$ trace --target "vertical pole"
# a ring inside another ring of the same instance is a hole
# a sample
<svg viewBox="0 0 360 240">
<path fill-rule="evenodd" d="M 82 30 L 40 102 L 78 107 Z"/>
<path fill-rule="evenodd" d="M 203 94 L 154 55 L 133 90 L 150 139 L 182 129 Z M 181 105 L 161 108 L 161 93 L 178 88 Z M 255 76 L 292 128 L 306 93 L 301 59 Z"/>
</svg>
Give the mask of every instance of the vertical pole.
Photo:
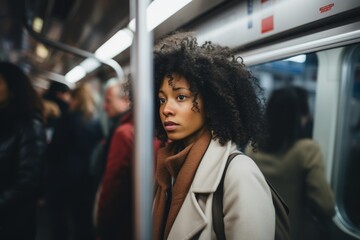
<svg viewBox="0 0 360 240">
<path fill-rule="evenodd" d="M 153 169 L 154 165 L 153 143 L 154 130 L 153 103 L 153 71 L 152 54 L 153 38 L 152 33 L 147 31 L 147 18 L 146 9 L 152 0 L 133 0 L 130 4 L 130 12 L 136 20 L 136 28 L 134 42 L 131 51 L 131 70 L 133 78 L 133 82 L 135 125 L 135 153 L 134 178 L 134 186 L 135 194 L 134 199 L 135 213 L 134 211 L 135 231 L 134 235 L 136 240 L 151 240 L 152 236 L 152 212 L 153 190 Z"/>
</svg>

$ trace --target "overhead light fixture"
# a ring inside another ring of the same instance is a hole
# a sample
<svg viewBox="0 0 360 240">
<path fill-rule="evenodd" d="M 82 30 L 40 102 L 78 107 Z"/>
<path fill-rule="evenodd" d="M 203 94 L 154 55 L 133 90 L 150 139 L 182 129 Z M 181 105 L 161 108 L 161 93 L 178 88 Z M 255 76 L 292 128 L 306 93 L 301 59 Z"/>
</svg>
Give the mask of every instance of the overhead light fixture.
<svg viewBox="0 0 360 240">
<path fill-rule="evenodd" d="M 130 46 L 131 46 L 133 39 L 133 34 L 129 29 L 125 28 L 119 31 L 112 37 L 99 48 L 95 51 L 95 56 L 99 58 L 100 59 L 110 59 L 116 56 Z"/>
<path fill-rule="evenodd" d="M 34 31 L 40 33 L 42 29 L 43 25 L 43 20 L 39 17 L 35 17 L 33 21 L 33 22 L 32 26 Z"/>
<path fill-rule="evenodd" d="M 75 67 L 65 75 L 66 80 L 71 83 L 75 83 L 76 82 L 85 76 L 86 76 L 86 72 L 84 68 L 78 65 L 78 66 Z"/>
<path fill-rule="evenodd" d="M 300 63 L 304 63 L 306 60 L 306 56 L 305 54 L 301 54 L 301 55 L 296 56 L 286 59 L 283 60 L 286 61 L 290 61 Z"/>
<path fill-rule="evenodd" d="M 35 52 L 36 52 L 36 55 L 43 59 L 47 58 L 47 57 L 49 53 L 48 49 L 42 44 L 37 44 Z"/>
<path fill-rule="evenodd" d="M 147 26 L 149 31 L 151 31 L 152 30 L 163 22 L 178 11 L 192 1 L 190 0 L 180 0 L 176 1 L 162 0 L 157 0 L 152 2 L 149 6 L 147 10 Z"/>
<path fill-rule="evenodd" d="M 193 0 L 179 0 L 175 1 L 163 0 L 156 0 L 152 2 L 151 3 L 147 9 L 147 27 L 148 31 L 151 31 L 167 19 L 173 15 L 192 1 Z M 135 31 L 136 30 L 135 19 L 132 19 L 130 22 L 128 27 L 133 31 Z"/>
<path fill-rule="evenodd" d="M 132 45 L 133 37 L 133 33 L 135 30 L 135 18 L 129 22 L 128 28 L 125 28 L 119 31 L 112 37 L 100 47 L 95 51 L 95 56 L 100 59 L 104 60 L 113 58 Z M 192 1 L 193 0 L 179 0 L 175 1 L 163 0 L 156 0 L 151 3 L 147 9 L 147 25 L 148 31 L 151 31 L 167 19 Z M 81 63 L 66 74 L 65 77 L 69 82 L 74 83 L 82 78 L 88 73 L 96 69 L 100 65 L 98 61 L 92 58 L 88 58 Z"/>
<path fill-rule="evenodd" d="M 82 61 L 79 65 L 85 69 L 86 73 L 87 73 L 91 72 L 97 68 L 101 65 L 98 60 L 97 60 L 93 58 L 89 58 L 85 59 L 83 62 Z"/>
</svg>

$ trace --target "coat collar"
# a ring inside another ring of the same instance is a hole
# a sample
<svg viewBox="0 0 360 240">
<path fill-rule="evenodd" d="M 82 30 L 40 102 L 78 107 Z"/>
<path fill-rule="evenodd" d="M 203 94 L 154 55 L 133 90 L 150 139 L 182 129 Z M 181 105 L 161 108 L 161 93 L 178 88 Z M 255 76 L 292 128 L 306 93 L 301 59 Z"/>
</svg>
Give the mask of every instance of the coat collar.
<svg viewBox="0 0 360 240">
<path fill-rule="evenodd" d="M 200 164 L 193 181 L 190 191 L 192 191 L 195 193 L 214 193 L 221 179 L 223 171 L 225 167 L 227 159 L 230 154 L 236 150 L 236 145 L 230 141 L 223 146 L 216 140 L 211 140 L 210 144 Z"/>
<path fill-rule="evenodd" d="M 198 193 L 207 194 L 205 193 L 211 194 L 215 191 L 220 181 L 228 157 L 232 152 L 236 150 L 236 145 L 230 142 L 226 143 L 223 147 L 217 140 L 211 140 L 210 144 L 199 166 L 189 191 L 180 210 L 169 234 L 168 239 L 191 239 L 201 232 L 211 221 L 207 215 L 201 208 L 196 197 Z M 205 239 L 210 239 L 212 236 L 206 236 Z M 211 234 L 210 230 L 208 234 Z"/>
</svg>

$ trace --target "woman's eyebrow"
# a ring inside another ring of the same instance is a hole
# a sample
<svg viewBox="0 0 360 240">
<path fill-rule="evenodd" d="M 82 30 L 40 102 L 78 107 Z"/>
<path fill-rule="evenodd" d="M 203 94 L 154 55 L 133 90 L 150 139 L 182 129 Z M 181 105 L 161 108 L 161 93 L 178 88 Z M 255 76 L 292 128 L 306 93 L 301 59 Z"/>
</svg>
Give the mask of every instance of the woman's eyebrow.
<svg viewBox="0 0 360 240">
<path fill-rule="evenodd" d="M 191 92 L 190 88 L 182 87 L 175 87 L 171 89 L 173 90 L 171 91 L 176 92 L 182 90 L 190 91 Z M 161 94 L 159 93 L 164 94 L 165 94 L 165 91 L 161 89 L 160 88 L 158 94 Z"/>
<path fill-rule="evenodd" d="M 190 89 L 185 87 L 175 87 L 171 89 L 174 91 L 185 90 L 190 91 Z M 161 89 L 157 92 L 160 93 L 164 93 L 162 94 L 166 93 Z"/>
<path fill-rule="evenodd" d="M 189 88 L 181 87 L 176 87 L 172 88 L 174 90 L 172 91 L 185 90 L 191 90 Z"/>
</svg>

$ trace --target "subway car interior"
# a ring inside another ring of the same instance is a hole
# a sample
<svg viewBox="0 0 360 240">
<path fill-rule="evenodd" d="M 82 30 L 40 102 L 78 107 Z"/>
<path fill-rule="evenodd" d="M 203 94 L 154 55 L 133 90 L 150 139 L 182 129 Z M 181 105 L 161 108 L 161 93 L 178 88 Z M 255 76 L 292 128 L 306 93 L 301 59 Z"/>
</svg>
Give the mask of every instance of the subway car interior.
<svg viewBox="0 0 360 240">
<path fill-rule="evenodd" d="M 336 214 L 325 228 L 329 233 L 329 239 L 340 240 L 360 239 L 360 58 L 360 1 L 355 0 L 197 0 L 154 0 L 148 2 L 146 22 L 150 45 L 165 35 L 177 30 L 193 31 L 200 42 L 209 41 L 230 47 L 234 55 L 241 57 L 248 68 L 259 80 L 264 92 L 265 102 L 274 90 L 287 86 L 299 86 L 307 91 L 311 118 L 313 122 L 311 137 L 318 142 L 324 158 L 326 178 L 334 194 Z M 143 53 L 134 54 L 132 50 L 137 40 L 138 48 L 143 43 L 136 29 L 135 18 L 141 1 L 111 0 L 0 0 L 0 60 L 14 63 L 22 68 L 30 78 L 35 88 L 46 91 L 52 82 L 61 82 L 72 88 L 81 83 L 89 84 L 98 103 L 103 125 L 107 125 L 102 107 L 103 89 L 108 78 L 120 77 L 132 73 L 134 63 Z M 40 206 L 38 221 L 38 240 L 47 240 L 47 226 Z M 136 85 L 134 90 L 135 94 L 144 85 Z M 141 72 L 141 66 L 137 71 Z"/>
</svg>

